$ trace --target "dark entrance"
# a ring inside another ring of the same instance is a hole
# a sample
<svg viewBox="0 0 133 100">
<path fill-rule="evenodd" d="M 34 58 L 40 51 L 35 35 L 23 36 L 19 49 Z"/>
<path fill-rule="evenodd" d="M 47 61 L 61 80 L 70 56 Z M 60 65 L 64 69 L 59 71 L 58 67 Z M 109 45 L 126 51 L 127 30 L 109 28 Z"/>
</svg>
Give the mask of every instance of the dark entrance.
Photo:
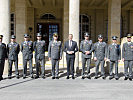
<svg viewBox="0 0 133 100">
<path fill-rule="evenodd" d="M 47 23 L 38 23 L 37 26 L 37 32 L 38 32 L 42 33 L 43 37 L 42 39 L 45 40 L 46 44 L 46 48 L 45 48 L 47 52 L 48 50 L 48 46 L 50 41 L 52 41 L 53 37 L 53 33 L 56 32 L 59 34 L 59 24 Z"/>
</svg>

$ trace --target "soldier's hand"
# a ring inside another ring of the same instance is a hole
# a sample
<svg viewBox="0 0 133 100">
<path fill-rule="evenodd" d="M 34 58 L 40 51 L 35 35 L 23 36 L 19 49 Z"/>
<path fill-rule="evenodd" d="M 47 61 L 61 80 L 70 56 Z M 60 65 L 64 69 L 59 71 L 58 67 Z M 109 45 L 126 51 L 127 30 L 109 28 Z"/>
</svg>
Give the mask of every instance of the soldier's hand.
<svg viewBox="0 0 133 100">
<path fill-rule="evenodd" d="M 97 61 L 97 59 L 98 58 L 94 57 L 94 60 Z"/>
<path fill-rule="evenodd" d="M 5 58 L 5 60 L 8 60 L 8 58 Z"/>
<path fill-rule="evenodd" d="M 86 55 L 90 54 L 90 51 L 86 51 Z"/>
<path fill-rule="evenodd" d="M 60 61 L 62 59 L 60 56 Z"/>
<path fill-rule="evenodd" d="M 117 61 L 120 62 L 120 60 Z"/>
<path fill-rule="evenodd" d="M 104 58 L 105 62 L 107 59 L 108 58 Z"/>
<path fill-rule="evenodd" d="M 124 63 L 124 58 L 122 60 Z"/>
<path fill-rule="evenodd" d="M 51 58 L 48 59 L 51 60 Z"/>
</svg>

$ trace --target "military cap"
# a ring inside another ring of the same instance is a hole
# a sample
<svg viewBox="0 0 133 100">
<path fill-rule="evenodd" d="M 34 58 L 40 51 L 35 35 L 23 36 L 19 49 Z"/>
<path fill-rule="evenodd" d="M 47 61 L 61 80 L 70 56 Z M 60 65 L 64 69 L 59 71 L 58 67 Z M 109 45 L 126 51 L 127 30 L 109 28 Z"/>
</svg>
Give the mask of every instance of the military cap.
<svg viewBox="0 0 133 100">
<path fill-rule="evenodd" d="M 27 38 L 31 37 L 27 34 L 24 34 L 25 39 L 26 38 Z"/>
<path fill-rule="evenodd" d="M 4 38 L 3 37 L 3 35 L 0 35 L 0 39 Z"/>
<path fill-rule="evenodd" d="M 127 34 L 127 38 L 131 38 L 132 36 L 132 34 Z"/>
<path fill-rule="evenodd" d="M 87 32 L 86 33 L 85 31 L 84 36 L 88 36 L 87 37 L 91 35 Z"/>
<path fill-rule="evenodd" d="M 118 37 L 116 36 L 112 36 L 112 40 L 117 40 Z"/>
<path fill-rule="evenodd" d="M 100 34 L 99 33 L 98 38 L 102 38 L 104 37 Z"/>
<path fill-rule="evenodd" d="M 37 37 L 41 37 L 43 35 L 41 33 L 37 33 Z"/>
<path fill-rule="evenodd" d="M 54 33 L 53 36 L 56 37 L 59 35 L 56 33 Z"/>
<path fill-rule="evenodd" d="M 11 35 L 11 39 L 16 39 L 16 36 L 15 35 Z"/>
</svg>

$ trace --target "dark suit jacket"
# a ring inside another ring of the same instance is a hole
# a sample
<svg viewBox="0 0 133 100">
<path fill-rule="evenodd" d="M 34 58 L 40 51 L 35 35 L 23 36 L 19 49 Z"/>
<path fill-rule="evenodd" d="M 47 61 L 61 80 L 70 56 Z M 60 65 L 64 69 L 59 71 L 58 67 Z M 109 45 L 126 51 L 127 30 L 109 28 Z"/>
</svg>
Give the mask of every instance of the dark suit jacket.
<svg viewBox="0 0 133 100">
<path fill-rule="evenodd" d="M 70 48 L 69 44 L 69 40 L 67 41 L 66 41 L 64 45 L 64 49 L 63 49 L 65 53 L 66 51 L 66 57 L 70 57 L 75 58 L 75 54 L 78 50 L 77 42 L 72 40 L 72 46 Z M 68 54 L 67 51 L 74 51 L 74 53 L 72 54 Z"/>
</svg>

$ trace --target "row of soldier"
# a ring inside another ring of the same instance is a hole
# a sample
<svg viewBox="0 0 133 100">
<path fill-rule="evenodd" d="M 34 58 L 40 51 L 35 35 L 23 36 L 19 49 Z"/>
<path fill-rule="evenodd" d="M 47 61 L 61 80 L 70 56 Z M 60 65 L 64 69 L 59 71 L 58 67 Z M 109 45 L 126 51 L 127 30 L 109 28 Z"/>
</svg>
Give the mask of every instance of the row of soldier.
<svg viewBox="0 0 133 100">
<path fill-rule="evenodd" d="M 41 33 L 37 33 L 37 41 L 34 42 L 30 41 L 30 38 L 28 34 L 24 34 L 24 42 L 22 42 L 20 46 L 18 45 L 20 44 L 16 43 L 16 36 L 12 35 L 11 37 L 11 41 L 6 47 L 6 44 L 2 43 L 2 39 L 3 37 L 4 36 L 0 35 L 0 80 L 3 80 L 3 76 L 2 78 L 3 73 L 5 60 L 9 59 L 8 60 L 9 64 L 8 71 L 8 78 L 11 79 L 12 77 L 12 66 L 14 62 L 15 66 L 16 78 L 19 79 L 18 62 L 18 55 L 21 50 L 23 57 L 23 79 L 25 79 L 27 75 L 27 62 L 29 62 L 30 77 L 33 78 L 39 78 L 39 68 L 41 65 L 41 76 L 44 80 L 45 78 L 45 48 L 46 44 L 44 40 L 42 40 L 42 35 Z M 96 70 L 95 71 L 95 79 L 97 79 L 99 75 L 99 66 L 101 63 L 101 75 L 104 80 L 105 78 L 105 73 L 104 64 L 107 59 L 110 63 L 109 72 L 109 77 L 110 81 L 113 77 L 117 80 L 119 79 L 118 72 L 118 63 L 120 62 L 121 58 L 121 49 L 119 44 L 117 44 L 117 36 L 112 36 L 112 41 L 113 43 L 108 46 L 104 41 L 103 43 L 103 38 L 102 34 L 98 35 L 98 42 L 97 42 L 93 44 L 91 40 L 90 39 L 90 34 L 86 32 L 84 35 L 85 40 L 81 41 L 80 46 L 80 50 L 82 53 L 82 71 L 81 76 L 82 74 L 82 79 L 86 78 L 91 79 L 90 74 L 90 67 L 92 55 L 92 52 L 94 52 L 94 58 Z M 53 41 L 49 42 L 48 53 L 49 60 L 51 60 L 52 70 L 52 79 L 59 79 L 59 62 L 62 58 L 62 51 L 66 52 L 67 70 L 67 79 L 71 78 L 68 76 L 72 75 L 72 79 L 75 79 L 74 72 L 75 53 L 78 51 L 77 41 L 73 41 L 73 35 L 69 33 L 69 40 L 64 43 L 64 46 L 62 50 L 62 42 L 58 40 L 58 34 L 54 32 L 53 37 Z M 125 79 L 123 80 L 128 80 L 126 79 L 132 80 L 132 74 L 133 54 L 133 42 L 131 42 L 131 39 L 132 35 L 128 33 L 127 38 L 127 42 L 123 44 L 122 53 L 122 59 L 124 62 L 124 69 Z M 35 51 L 36 72 L 36 76 L 33 75 L 33 69 L 32 65 L 33 51 Z M 87 75 L 85 75 L 85 68 L 87 62 Z M 113 75 L 113 67 L 115 63 L 115 72 Z M 128 71 L 129 68 L 129 73 Z"/>
</svg>

